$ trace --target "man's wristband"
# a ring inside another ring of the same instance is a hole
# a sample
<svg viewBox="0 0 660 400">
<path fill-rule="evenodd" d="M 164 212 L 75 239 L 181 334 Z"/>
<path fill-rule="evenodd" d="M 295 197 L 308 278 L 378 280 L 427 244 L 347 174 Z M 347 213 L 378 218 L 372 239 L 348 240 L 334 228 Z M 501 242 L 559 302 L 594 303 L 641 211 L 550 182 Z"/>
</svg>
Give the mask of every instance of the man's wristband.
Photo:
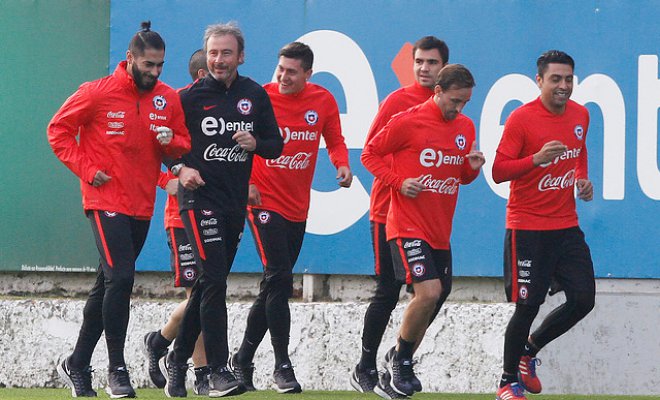
<svg viewBox="0 0 660 400">
<path fill-rule="evenodd" d="M 180 163 L 173 165 L 170 169 L 170 170 L 174 176 L 178 176 L 181 170 L 185 165 L 186 164 Z"/>
</svg>

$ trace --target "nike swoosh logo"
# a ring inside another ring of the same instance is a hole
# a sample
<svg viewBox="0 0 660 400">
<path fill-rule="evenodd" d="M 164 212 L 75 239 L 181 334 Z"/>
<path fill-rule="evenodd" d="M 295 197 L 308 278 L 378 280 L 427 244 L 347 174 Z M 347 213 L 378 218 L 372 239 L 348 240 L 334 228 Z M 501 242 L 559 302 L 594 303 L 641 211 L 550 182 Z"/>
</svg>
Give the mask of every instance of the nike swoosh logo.
<svg viewBox="0 0 660 400">
<path fill-rule="evenodd" d="M 216 107 L 218 106 L 216 105 L 211 105 L 207 106 L 203 106 L 203 110 L 206 111 L 207 111 Z"/>
</svg>

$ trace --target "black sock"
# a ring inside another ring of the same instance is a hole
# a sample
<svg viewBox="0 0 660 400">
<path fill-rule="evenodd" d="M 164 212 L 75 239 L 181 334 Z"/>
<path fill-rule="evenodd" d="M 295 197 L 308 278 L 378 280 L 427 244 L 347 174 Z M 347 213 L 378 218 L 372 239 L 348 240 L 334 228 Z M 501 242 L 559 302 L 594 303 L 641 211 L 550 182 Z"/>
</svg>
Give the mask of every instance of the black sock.
<svg viewBox="0 0 660 400">
<path fill-rule="evenodd" d="M 204 379 L 204 377 L 208 375 L 210 373 L 210 369 L 207 365 L 202 367 L 195 367 L 194 370 L 195 375 L 196 379 L 198 382 Z"/>
<path fill-rule="evenodd" d="M 518 382 L 517 376 L 514 374 L 503 373 L 502 376 L 499 386 L 501 388 L 509 384 L 516 382 Z"/>
<path fill-rule="evenodd" d="M 532 344 L 529 341 L 525 344 L 524 349 L 524 354 L 529 356 L 533 358 L 536 357 L 537 353 L 538 353 L 539 349 L 537 348 Z"/>
<path fill-rule="evenodd" d="M 251 364 L 258 346 L 251 342 L 246 338 L 244 338 L 238 351 L 235 356 L 237 364 L 243 367 L 247 367 Z"/>
<path fill-rule="evenodd" d="M 377 351 L 375 350 L 368 349 L 362 346 L 362 353 L 361 358 L 359 362 L 358 367 L 361 371 L 365 371 L 369 370 L 376 369 L 376 363 Z"/>
<path fill-rule="evenodd" d="M 408 359 L 412 359 L 415 342 L 410 342 L 403 339 L 400 336 L 398 339 L 399 350 L 395 354 L 395 360 Z"/>
<path fill-rule="evenodd" d="M 164 349 L 169 347 L 169 345 L 173 342 L 162 336 L 160 330 L 156 332 L 156 334 L 152 336 L 151 341 L 151 345 L 156 348 L 160 349 Z"/>
<path fill-rule="evenodd" d="M 285 340 L 281 340 L 277 338 L 271 338 L 271 341 L 273 348 L 275 360 L 275 369 L 277 369 L 284 364 L 288 364 L 290 367 L 291 363 L 288 354 L 288 336 Z"/>
</svg>

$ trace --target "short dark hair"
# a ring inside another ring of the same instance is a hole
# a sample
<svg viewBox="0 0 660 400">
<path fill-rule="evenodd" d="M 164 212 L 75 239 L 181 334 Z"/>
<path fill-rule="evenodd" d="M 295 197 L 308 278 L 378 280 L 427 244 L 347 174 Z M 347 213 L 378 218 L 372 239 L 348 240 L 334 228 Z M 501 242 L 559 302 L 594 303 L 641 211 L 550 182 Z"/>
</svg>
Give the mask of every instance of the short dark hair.
<svg viewBox="0 0 660 400">
<path fill-rule="evenodd" d="M 543 53 L 537 60 L 537 72 L 540 77 L 543 77 L 543 74 L 548 70 L 548 64 L 553 63 L 564 64 L 569 65 L 573 70 L 575 64 L 573 58 L 565 52 L 557 50 L 550 50 Z"/>
<path fill-rule="evenodd" d="M 436 85 L 441 87 L 443 91 L 449 90 L 453 88 L 458 89 L 472 88 L 476 85 L 472 74 L 466 67 L 460 64 L 448 64 L 439 71 L 436 81 Z"/>
<path fill-rule="evenodd" d="M 443 63 L 448 63 L 449 59 L 449 50 L 447 44 L 443 41 L 434 36 L 424 36 L 415 42 L 413 49 L 413 59 L 415 56 L 416 49 L 427 50 L 437 49 L 439 53 L 442 58 Z"/>
<path fill-rule="evenodd" d="M 144 55 L 145 50 L 149 48 L 157 50 L 165 50 L 165 43 L 161 36 L 156 32 L 151 30 L 151 21 L 145 21 L 141 23 L 141 30 L 136 33 L 129 43 L 129 51 L 135 56 L 140 56 Z"/>
<path fill-rule="evenodd" d="M 190 57 L 188 66 L 190 75 L 193 81 L 198 78 L 197 74 L 200 68 L 208 71 L 208 68 L 206 60 L 206 54 L 203 49 L 198 49 Z"/>
<path fill-rule="evenodd" d="M 235 21 L 231 21 L 226 23 L 213 24 L 208 26 L 205 31 L 203 41 L 203 48 L 206 53 L 207 49 L 207 45 L 208 39 L 212 36 L 218 36 L 231 35 L 235 37 L 237 41 L 238 47 L 238 52 L 241 53 L 244 51 L 244 37 L 241 30 L 239 29 L 238 25 Z"/>
<path fill-rule="evenodd" d="M 293 42 L 286 45 L 280 50 L 278 54 L 278 58 L 282 56 L 288 58 L 296 59 L 301 61 L 301 65 L 304 71 L 307 71 L 313 67 L 314 56 L 313 52 L 309 46 L 303 43 L 299 42 Z"/>
</svg>

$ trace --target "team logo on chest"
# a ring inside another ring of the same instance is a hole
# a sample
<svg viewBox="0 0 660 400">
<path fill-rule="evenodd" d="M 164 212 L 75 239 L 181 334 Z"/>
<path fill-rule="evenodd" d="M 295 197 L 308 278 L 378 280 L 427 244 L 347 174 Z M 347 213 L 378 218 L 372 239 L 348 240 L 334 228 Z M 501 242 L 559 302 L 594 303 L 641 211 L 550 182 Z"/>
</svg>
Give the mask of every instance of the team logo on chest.
<svg viewBox="0 0 660 400">
<path fill-rule="evenodd" d="M 156 95 L 152 100 L 155 109 L 157 110 L 161 110 L 165 109 L 167 102 L 165 98 L 161 95 Z"/>
<path fill-rule="evenodd" d="M 237 109 L 241 114 L 245 115 L 249 115 L 252 111 L 253 106 L 251 101 L 246 98 L 242 98 L 244 99 L 239 100 L 237 104 Z"/>
<path fill-rule="evenodd" d="M 577 124 L 574 129 L 574 133 L 575 135 L 578 140 L 582 140 L 584 135 L 584 128 L 581 126 L 583 125 Z"/>
<path fill-rule="evenodd" d="M 307 123 L 312 126 L 316 124 L 318 121 L 318 113 L 314 110 L 308 110 L 305 114 L 304 118 Z"/>
<path fill-rule="evenodd" d="M 258 219 L 261 224 L 266 224 L 270 221 L 271 217 L 270 213 L 267 211 L 260 211 L 258 215 Z"/>
<path fill-rule="evenodd" d="M 459 150 L 461 150 L 465 149 L 466 145 L 466 139 L 464 135 L 462 134 L 458 134 L 455 139 L 455 143 Z"/>
</svg>

